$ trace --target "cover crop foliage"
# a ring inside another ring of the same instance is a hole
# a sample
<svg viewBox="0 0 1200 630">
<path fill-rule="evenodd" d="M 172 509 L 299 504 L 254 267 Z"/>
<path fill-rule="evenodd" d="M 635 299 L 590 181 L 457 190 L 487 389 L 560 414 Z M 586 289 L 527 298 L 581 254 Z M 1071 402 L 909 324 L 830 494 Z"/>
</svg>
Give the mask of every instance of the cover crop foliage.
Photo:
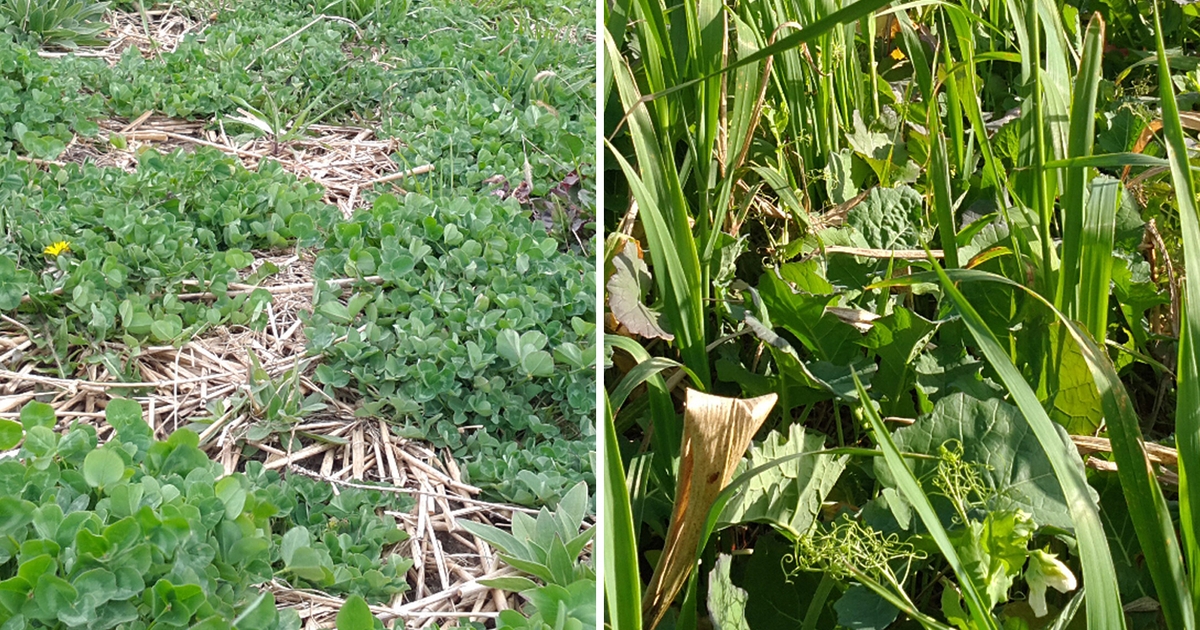
<svg viewBox="0 0 1200 630">
<path fill-rule="evenodd" d="M 472 481 L 496 497 L 528 504 L 554 504 L 572 484 L 592 479 L 592 267 L 586 235 L 593 199 L 591 52 L 578 16 L 555 7 L 507 29 L 496 26 L 497 7 L 345 3 L 327 7 L 297 0 L 282 3 L 242 2 L 211 15 L 187 8 L 192 19 L 213 20 L 171 49 L 148 55 L 130 47 L 115 66 L 83 57 L 45 59 L 23 46 L 0 46 L 0 102 L 0 312 L 36 334 L 34 356 L 42 368 L 63 379 L 92 364 L 135 381 L 127 360 L 146 346 L 184 343 L 219 326 L 263 327 L 271 297 L 267 290 L 228 293 L 229 282 L 256 284 L 276 271 L 270 265 L 248 274 L 257 252 L 316 247 L 318 279 L 382 278 L 347 287 L 319 284 L 309 325 L 311 357 L 305 365 L 332 396 L 348 396 L 365 414 L 392 420 L 398 432 L 452 448 Z M 434 173 L 398 183 L 415 192 L 409 200 L 363 189 L 375 208 L 343 221 L 313 184 L 297 180 L 268 158 L 252 172 L 213 149 L 141 154 L 134 174 L 95 166 L 31 164 L 20 157 L 76 161 L 64 153 L 74 134 L 95 134 L 101 116 L 136 117 L 149 110 L 175 117 L 205 119 L 246 137 L 266 133 L 283 152 L 317 123 L 361 125 L 395 137 L 398 169 L 431 162 Z M 321 407 L 308 401 L 259 428 L 268 434 Z M 357 12 L 357 26 L 319 16 L 325 9 Z M 495 189 L 512 190 L 525 183 L 529 197 L 500 202 Z M 238 125 L 238 108 L 263 119 Z"/>
<path fill-rule="evenodd" d="M 581 256 L 559 251 L 560 244 L 529 220 L 515 200 L 500 202 L 491 196 L 466 198 L 440 203 L 412 193 L 402 198 L 381 195 L 372 208 L 337 226 L 323 244 L 313 272 L 318 279 L 377 276 L 379 280 L 342 288 L 319 284 L 306 333 L 311 349 L 324 357 L 315 379 L 331 388 L 353 387 L 363 394 L 363 412 L 396 418 L 406 424 L 403 434 L 450 447 L 467 458 L 471 478 L 515 502 L 554 502 L 589 469 L 595 391 L 591 379 L 594 330 L 593 269 Z"/>
<path fill-rule="evenodd" d="M 53 431 L 57 421 L 50 405 L 33 401 L 21 409 L 20 423 L 0 419 L 0 450 L 20 446 L 17 456 L 0 462 L 0 622 L 15 628 L 181 628 L 298 629 L 301 621 L 294 611 L 276 611 L 273 596 L 260 588 L 274 577 L 298 588 L 309 587 L 383 603 L 408 588 L 404 575 L 413 561 L 385 552 L 406 537 L 390 516 L 376 514 L 378 506 L 404 511 L 408 504 L 383 491 L 344 489 L 334 498 L 328 485 L 298 475 L 286 479 L 254 462 L 245 472 L 228 475 L 196 447 L 197 436 L 187 430 L 175 431 L 167 441 L 155 441 L 137 403 L 119 398 L 109 403 L 105 420 L 116 429 L 116 438 L 98 447 L 96 431 L 91 425 L 75 424 L 62 434 Z"/>
</svg>

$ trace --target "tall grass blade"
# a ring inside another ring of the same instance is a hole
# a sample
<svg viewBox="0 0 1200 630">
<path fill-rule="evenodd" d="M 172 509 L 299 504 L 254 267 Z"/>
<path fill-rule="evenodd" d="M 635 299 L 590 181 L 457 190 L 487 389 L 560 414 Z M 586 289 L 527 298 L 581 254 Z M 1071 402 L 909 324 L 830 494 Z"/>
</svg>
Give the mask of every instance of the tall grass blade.
<svg viewBox="0 0 1200 630">
<path fill-rule="evenodd" d="M 951 188 L 950 174 L 945 135 L 942 131 L 942 124 L 936 103 L 936 96 L 931 85 L 927 101 L 932 104 L 927 107 L 927 124 L 931 138 L 931 162 L 928 176 L 933 186 L 933 205 L 937 219 L 940 242 L 943 251 L 945 264 L 950 268 L 957 268 L 961 265 L 958 257 L 957 230 Z M 957 103 L 957 96 L 950 94 L 948 89 L 947 99 L 950 103 Z M 948 88 L 955 84 L 952 74 L 946 78 Z M 960 143 L 962 128 L 960 119 L 957 127 Z M 958 105 L 956 105 L 949 108 L 952 117 Z M 911 28 L 905 28 L 906 37 Z"/>
<path fill-rule="evenodd" d="M 771 44 L 746 57 L 740 59 L 711 74 L 688 80 L 666 89 L 642 97 L 642 101 L 652 101 L 719 75 L 726 73 L 811 42 L 839 25 L 854 22 L 889 4 L 893 0 L 859 0 L 811 23 L 798 31 Z M 632 105 L 626 104 L 627 112 Z"/>
<path fill-rule="evenodd" d="M 1064 193 L 1062 204 L 1062 256 L 1058 290 L 1056 294 L 1056 306 L 1072 318 L 1088 320 L 1082 312 L 1080 279 L 1082 273 L 1084 252 L 1093 247 L 1102 248 L 1106 257 L 1111 255 L 1111 232 L 1107 245 L 1099 239 L 1085 242 L 1084 227 L 1085 194 L 1088 167 L 1077 167 L 1066 168 Z M 1101 65 L 1105 35 L 1105 24 L 1099 12 L 1093 14 L 1086 30 L 1084 48 L 1073 94 L 1067 157 L 1085 157 L 1091 155 L 1095 133 L 1094 126 L 1097 92 L 1102 75 Z M 1097 339 L 1103 339 L 1104 333 L 1092 330 Z M 1104 288 L 1107 295 L 1107 281 Z"/>
<path fill-rule="evenodd" d="M 1071 48 L 1063 23 L 1063 17 L 1056 0 L 1035 0 L 1044 36 L 1043 45 L 1045 67 L 1042 76 L 1044 122 L 1049 136 L 1047 148 L 1051 156 L 1060 157 L 1066 155 L 1069 138 L 1069 123 L 1068 113 L 1070 105 L 1071 84 L 1070 67 L 1079 54 Z M 1052 184 L 1057 181 L 1051 178 Z"/>
<path fill-rule="evenodd" d="M 646 384 L 648 401 L 648 412 L 652 429 L 650 439 L 653 454 L 658 456 L 651 458 L 650 474 L 661 482 L 663 488 L 670 488 L 673 475 L 671 464 L 678 455 L 682 436 L 682 431 L 676 415 L 673 401 L 661 373 L 654 371 L 637 380 Z M 652 359 L 651 355 L 635 340 L 617 335 L 605 335 L 605 345 L 624 350 L 640 365 Z M 623 402 L 614 403 L 610 397 L 607 403 L 615 410 L 619 409 Z M 644 481 L 648 478 L 644 475 L 636 478 Z M 631 378 L 628 373 L 622 383 Z"/>
<path fill-rule="evenodd" d="M 1078 299 L 1078 320 L 1082 322 L 1098 343 L 1103 343 L 1107 329 L 1114 242 L 1115 222 L 1122 186 L 1119 180 L 1108 178 L 1098 178 L 1092 181 L 1091 193 L 1085 208 L 1083 235 L 1084 242 Z"/>
<path fill-rule="evenodd" d="M 851 371 L 860 401 L 865 401 L 861 408 L 877 443 L 882 451 L 889 470 L 909 503 L 917 512 L 944 557 L 959 579 L 959 586 L 967 603 L 975 627 L 982 629 L 998 629 L 997 624 L 979 591 L 980 585 L 976 584 L 958 554 L 931 503 L 916 477 L 908 467 L 878 413 L 871 404 L 871 400 L 858 377 L 857 371 Z"/>
<path fill-rule="evenodd" d="M 1200 337 L 1200 282 L 1190 276 L 1184 284 L 1183 323 L 1180 334 L 1177 379 L 1176 436 L 1179 459 L 1180 493 L 1180 522 L 1189 564 L 1193 608 L 1200 608 L 1200 542 L 1197 529 L 1200 525 L 1200 361 L 1196 344 Z M 1197 213 L 1196 187 L 1190 171 L 1187 150 L 1164 44 L 1158 6 L 1155 1 L 1154 15 L 1163 129 L 1180 218 L 1185 269 L 1200 270 L 1200 217 Z"/>
<path fill-rule="evenodd" d="M 1028 422 L 1040 445 L 1046 453 L 1056 477 L 1061 485 L 1075 529 L 1087 598 L 1088 627 L 1116 630 L 1126 628 L 1110 548 L 1095 504 L 1091 499 L 1083 468 L 1078 463 L 1078 454 L 1068 449 L 1034 392 L 1017 369 L 984 321 L 939 265 L 933 264 L 934 268 L 946 294 L 952 301 L 979 348 L 995 371 Z"/>
<path fill-rule="evenodd" d="M 605 593 L 608 613 L 607 625 L 613 630 L 641 630 L 641 587 L 638 572 L 638 550 L 624 468 L 617 438 L 612 410 L 605 394 L 605 479 L 604 490 L 605 508 L 603 534 L 604 538 L 603 556 Z"/>
<path fill-rule="evenodd" d="M 605 31 L 610 34 L 614 41 L 620 42 L 624 41 L 625 32 L 630 19 L 630 0 L 615 0 L 604 5 L 605 21 Z M 613 80 L 613 69 L 611 63 L 602 63 L 602 79 L 600 96 L 602 105 L 608 102 Z"/>
<path fill-rule="evenodd" d="M 707 388 L 710 377 L 705 339 L 704 290 L 697 249 L 688 218 L 687 207 L 672 156 L 663 155 L 649 111 L 642 101 L 632 74 L 611 37 L 605 33 L 607 60 L 613 65 L 615 83 L 626 108 L 640 173 L 609 143 L 610 151 L 622 168 L 638 205 L 654 267 L 654 276 L 659 293 L 666 305 L 665 311 L 683 359 Z"/>
<path fill-rule="evenodd" d="M 1037 236 L 1040 248 L 1039 273 L 1039 292 L 1052 297 L 1056 289 L 1054 282 L 1055 255 L 1051 233 L 1054 206 L 1051 173 L 1046 168 L 1048 144 L 1046 136 L 1047 128 L 1047 109 L 1043 84 L 1042 53 L 1042 27 L 1036 0 L 1030 0 L 1024 5 L 1017 4 L 1019 0 L 1008 0 L 1009 10 L 1020 44 L 1026 101 L 1022 105 L 1022 135 L 1020 149 L 1020 164 L 1029 168 L 1028 178 L 1019 178 L 1017 184 L 1021 189 L 1018 197 L 1028 205 L 1036 222 Z"/>
<path fill-rule="evenodd" d="M 1045 163 L 1047 168 L 1074 168 L 1083 167 L 1106 168 L 1114 168 L 1130 166 L 1149 167 L 1166 167 L 1170 165 L 1167 159 L 1159 157 L 1129 152 L 1123 152 L 1086 156 L 1070 157 Z M 1193 166 L 1193 171 L 1197 168 Z"/>
</svg>

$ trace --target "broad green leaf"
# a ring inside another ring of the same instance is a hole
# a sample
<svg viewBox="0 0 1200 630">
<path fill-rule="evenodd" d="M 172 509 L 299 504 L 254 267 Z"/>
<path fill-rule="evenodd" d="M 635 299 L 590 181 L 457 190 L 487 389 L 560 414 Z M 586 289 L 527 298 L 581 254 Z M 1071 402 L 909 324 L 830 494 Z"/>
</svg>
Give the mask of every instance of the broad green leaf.
<svg viewBox="0 0 1200 630">
<path fill-rule="evenodd" d="M 312 542 L 310 533 L 307 528 L 300 526 L 295 526 L 283 535 L 280 550 L 281 558 L 286 566 L 290 566 L 293 562 L 294 556 L 297 550 L 303 548 L 310 546 Z"/>
<path fill-rule="evenodd" d="M 182 320 L 178 315 L 170 314 L 166 314 L 162 318 L 155 320 L 151 326 L 150 331 L 152 339 L 158 342 L 170 342 L 175 340 L 182 334 L 183 326 Z"/>
<path fill-rule="evenodd" d="M 108 487 L 120 481 L 124 475 L 125 467 L 122 458 L 110 449 L 97 449 L 85 457 L 83 468 L 83 475 L 88 485 L 94 488 Z"/>
<path fill-rule="evenodd" d="M 859 584 L 852 584 L 834 604 L 839 626 L 859 630 L 885 630 L 895 621 L 900 611 L 870 589 Z"/>
<path fill-rule="evenodd" d="M 730 576 L 731 554 L 719 554 L 714 567 L 709 574 L 708 609 L 713 617 L 714 627 L 723 630 L 750 630 L 746 618 L 748 595 L 745 590 L 734 585 Z"/>
<path fill-rule="evenodd" d="M 153 434 L 149 426 L 144 420 L 141 405 L 135 401 L 122 398 L 115 398 L 110 400 L 105 410 L 105 420 L 116 429 L 117 440 L 135 445 L 139 451 L 135 460 L 143 456 L 149 449 L 153 441 Z"/>
<path fill-rule="evenodd" d="M 537 350 L 523 356 L 520 362 L 522 370 L 530 377 L 549 377 L 554 375 L 555 371 L 553 359 L 550 353 L 543 350 Z"/>
<path fill-rule="evenodd" d="M 22 300 L 36 284 L 36 277 L 34 273 L 26 269 L 18 268 L 12 258 L 5 256 L 0 256 L 0 312 L 12 311 L 20 305 Z"/>
<path fill-rule="evenodd" d="M 12 497 L 0 497 L 0 536 L 15 536 L 19 530 L 24 529 L 32 520 L 37 507 L 34 503 Z"/>
<path fill-rule="evenodd" d="M 221 500 L 225 507 L 225 518 L 231 521 L 236 519 L 241 515 L 247 499 L 247 493 L 236 476 L 225 476 L 214 487 L 217 498 Z"/>
<path fill-rule="evenodd" d="M 37 425 L 38 426 L 26 427 L 26 437 L 22 448 L 37 457 L 43 457 L 51 454 L 56 450 L 59 440 L 59 434 L 55 433 L 52 429 L 45 426 Z"/>
<path fill-rule="evenodd" d="M 998 630 L 998 625 L 980 590 L 984 586 L 975 583 L 950 539 L 948 534 L 916 476 L 902 457 L 899 448 L 876 411 L 856 375 L 855 382 L 859 391 L 859 399 L 865 402 L 861 406 L 862 413 L 870 427 L 875 441 L 883 452 L 887 470 L 891 475 L 904 497 L 917 513 L 945 559 L 958 579 L 974 625 L 982 629 Z"/>
<path fill-rule="evenodd" d="M 1046 456 L 1062 489 L 1079 542 L 1079 551 L 1083 567 L 1083 583 L 1089 595 L 1087 614 L 1089 625 L 1117 630 L 1124 627 L 1124 618 L 1117 589 L 1112 560 L 1094 502 L 1076 450 L 1065 445 L 1034 393 L 983 321 L 940 266 L 935 265 L 934 269 L 942 284 L 943 289 L 961 315 L 971 335 L 1017 404 Z"/>
<path fill-rule="evenodd" d="M 235 630 L 275 630 L 275 625 L 278 615 L 275 606 L 275 600 L 273 594 L 267 591 L 258 596 L 255 600 L 246 607 L 233 622 Z"/>
<path fill-rule="evenodd" d="M 1070 435 L 1093 435 L 1100 427 L 1103 417 L 1100 397 L 1088 366 L 1081 353 L 1079 346 L 1062 331 L 1061 324 L 1055 323 L 1050 328 L 1050 338 L 1054 348 L 1052 358 L 1056 364 L 1047 377 L 1048 381 L 1049 398 L 1047 402 L 1050 417 L 1064 426 Z"/>
<path fill-rule="evenodd" d="M 886 250 L 918 248 L 930 238 L 922 228 L 924 200 L 919 192 L 907 186 L 901 186 L 894 188 L 874 188 L 863 201 L 850 210 L 846 218 L 847 225 L 855 228 L 864 238 L 869 247 Z"/>
<path fill-rule="evenodd" d="M 844 470 L 848 457 L 823 454 L 788 461 L 753 478 L 742 490 L 731 498 L 720 517 L 721 526 L 752 522 L 768 523 L 795 536 L 800 536 L 810 528 L 820 513 L 822 503 Z M 760 444 L 755 445 L 739 467 L 737 472 L 759 466 L 791 454 L 816 452 L 824 448 L 824 437 L 817 433 L 807 433 L 801 424 L 791 424 L 787 438 L 775 431 L 768 434 Z"/>
<path fill-rule="evenodd" d="M 51 616 L 56 616 L 63 612 L 69 611 L 76 603 L 80 593 L 68 582 L 52 574 L 43 574 L 38 577 L 34 591 L 34 600 L 45 614 Z"/>
<path fill-rule="evenodd" d="M 735 560 L 735 569 L 744 561 L 744 569 L 733 573 L 735 584 L 747 592 L 746 620 L 751 628 L 770 628 L 797 627 L 798 620 L 805 620 L 804 628 L 835 628 L 837 621 L 830 597 L 835 580 L 823 580 L 821 575 L 814 572 L 795 572 L 795 559 L 788 557 L 795 552 L 794 544 L 777 532 L 767 529 L 755 540 L 753 554 Z M 811 616 L 813 625 L 806 624 Z"/>
<path fill-rule="evenodd" d="M 118 590 L 116 577 L 112 572 L 102 568 L 96 568 L 85 571 L 72 580 L 72 585 L 79 593 L 85 608 L 92 609 L 116 597 Z"/>
<path fill-rule="evenodd" d="M 189 630 L 231 630 L 233 627 L 227 620 L 219 616 L 215 615 L 204 619 L 189 627 Z"/>
<path fill-rule="evenodd" d="M 874 321 L 862 345 L 874 350 L 880 359 L 879 371 L 872 379 L 874 393 L 882 399 L 883 412 L 889 415 L 912 417 L 916 411 L 913 407 L 911 394 L 914 378 L 913 367 L 918 355 L 925 348 L 937 329 L 937 325 L 898 305 L 892 313 Z"/>
<path fill-rule="evenodd" d="M 520 336 L 515 330 L 509 329 L 503 329 L 498 335 L 496 341 L 496 351 L 501 357 L 506 359 L 514 366 L 519 365 L 521 358 L 521 341 Z"/>
<path fill-rule="evenodd" d="M 980 475 L 995 494 L 989 507 L 994 510 L 1022 509 L 1033 515 L 1037 524 L 1071 528 L 1071 518 L 1050 462 L 1038 446 L 1037 439 L 1016 407 L 998 398 L 980 400 L 963 393 L 953 393 L 937 401 L 932 412 L 918 418 L 912 425 L 895 430 L 892 434 L 898 449 L 905 452 L 937 453 L 940 446 L 952 440 L 963 448 L 963 460 L 978 465 Z M 935 460 L 909 460 L 909 466 L 919 479 L 929 479 L 938 466 Z M 876 473 L 886 486 L 894 483 L 887 466 L 878 459 L 874 463 Z M 1059 438 L 1065 446 L 1069 443 L 1064 432 L 1059 429 Z M 928 484 L 927 492 L 935 492 L 935 488 Z M 1076 462 L 1081 472 L 1083 464 Z"/>
<path fill-rule="evenodd" d="M 826 310 L 837 298 L 833 295 L 816 295 L 794 290 L 772 271 L 767 271 L 759 281 L 759 290 L 763 301 L 770 315 L 773 325 L 784 327 L 797 336 L 807 349 L 819 359 L 844 365 L 862 351 L 858 345 L 862 334 Z"/>
<path fill-rule="evenodd" d="M 594 581 L 587 579 L 577 581 L 565 587 L 553 584 L 522 593 L 543 617 L 547 624 L 553 624 L 552 627 L 579 627 L 588 628 L 595 627 L 596 609 Z M 570 624 L 571 618 L 577 621 Z"/>
</svg>

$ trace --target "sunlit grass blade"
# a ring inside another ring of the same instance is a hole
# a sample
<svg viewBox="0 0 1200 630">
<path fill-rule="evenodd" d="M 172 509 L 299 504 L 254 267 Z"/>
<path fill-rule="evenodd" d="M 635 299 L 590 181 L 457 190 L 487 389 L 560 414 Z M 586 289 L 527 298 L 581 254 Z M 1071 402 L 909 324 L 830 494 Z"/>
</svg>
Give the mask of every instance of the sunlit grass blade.
<svg viewBox="0 0 1200 630">
<path fill-rule="evenodd" d="M 613 630 L 641 630 L 641 587 L 638 569 L 638 555 L 636 535 L 633 526 L 631 506 L 611 408 L 605 394 L 605 444 L 604 525 L 603 529 L 604 543 L 603 555 L 605 594 L 607 602 L 607 625 Z"/>
<path fill-rule="evenodd" d="M 996 203 L 1011 225 L 1008 208 L 1012 206 L 1008 190 L 1009 182 L 1007 173 L 993 146 L 983 119 L 979 95 L 982 89 L 978 83 L 974 67 L 979 62 L 975 53 L 973 23 L 976 17 L 961 7 L 946 5 L 945 10 L 960 48 L 961 60 L 954 71 L 957 86 L 960 92 L 959 102 L 970 126 L 974 140 L 983 158 L 984 170 L 994 183 L 992 190 Z M 1018 259 L 1028 256 L 1030 246 L 1020 229 L 1012 232 L 1012 243 Z"/>
<path fill-rule="evenodd" d="M 840 9 L 769 45 L 746 57 L 737 60 L 712 74 L 684 81 L 674 86 L 643 97 L 644 101 L 656 100 L 667 95 L 722 74 L 765 59 L 773 55 L 781 53 L 811 42 L 837 26 L 853 22 L 889 4 L 893 0 L 859 0 Z M 630 105 L 626 104 L 627 114 Z"/>
<path fill-rule="evenodd" d="M 625 33 L 630 17 L 630 0 L 617 0 L 604 4 L 605 31 L 610 34 L 614 41 L 620 42 L 624 40 Z M 602 73 L 601 81 L 600 102 L 601 106 L 607 103 L 613 80 L 613 69 L 611 63 L 601 63 Z"/>
<path fill-rule="evenodd" d="M 1197 529 L 1200 525 L 1200 359 L 1197 355 L 1196 343 L 1200 336 L 1200 283 L 1190 278 L 1184 284 L 1183 319 L 1180 335 L 1177 380 L 1176 437 L 1179 460 L 1180 492 L 1180 519 L 1189 565 L 1193 608 L 1200 608 L 1200 541 Z M 1197 200 L 1195 183 L 1191 174 L 1186 145 L 1163 39 L 1158 6 L 1155 1 L 1154 15 L 1163 129 L 1172 178 L 1175 188 L 1183 244 L 1185 269 L 1200 270 L 1200 218 L 1197 214 Z"/>
<path fill-rule="evenodd" d="M 1062 229 L 1062 258 L 1058 289 L 1055 302 L 1057 307 L 1070 317 L 1087 320 L 1082 314 L 1079 296 L 1084 250 L 1097 247 L 1103 248 L 1106 256 L 1110 256 L 1112 240 L 1111 232 L 1106 246 L 1100 235 L 1092 234 L 1096 239 L 1085 242 L 1084 217 L 1087 167 L 1074 166 L 1066 169 L 1061 221 Z M 1086 30 L 1084 48 L 1073 94 L 1067 157 L 1085 157 L 1091 155 L 1095 135 L 1094 130 L 1096 99 L 1100 80 L 1105 28 L 1104 21 L 1099 13 L 1094 13 Z M 1096 339 L 1103 339 L 1102 329 Z"/>
<path fill-rule="evenodd" d="M 1091 499 L 1083 469 L 1078 463 L 1078 454 L 1068 449 L 1037 397 L 979 314 L 966 299 L 940 266 L 935 264 L 935 269 L 946 295 L 950 298 L 976 343 L 1007 389 L 1014 403 L 1019 407 L 1044 451 L 1061 486 L 1074 525 L 1082 567 L 1084 585 L 1087 590 L 1087 616 L 1089 628 L 1122 629 L 1125 624 L 1111 553 L 1095 504 Z"/>
<path fill-rule="evenodd" d="M 1115 168 L 1129 166 L 1162 167 L 1169 167 L 1169 162 L 1164 158 L 1146 155 L 1139 153 L 1123 152 L 1077 157 L 1070 157 L 1060 160 L 1054 160 L 1046 163 L 1046 168 L 1078 168 L 1083 167 L 1106 168 Z"/>
<path fill-rule="evenodd" d="M 931 138 L 931 161 L 928 175 L 933 187 L 933 204 L 937 222 L 937 227 L 945 263 L 949 268 L 957 268 L 961 265 L 958 257 L 957 230 L 951 191 L 950 171 L 947 154 L 946 139 L 942 131 L 942 124 L 938 109 L 935 105 L 927 108 L 927 122 Z M 962 127 L 960 119 L 957 127 L 960 144 Z M 954 85 L 953 77 L 949 76 L 946 83 L 948 87 Z M 947 93 L 948 100 L 956 103 L 958 98 Z M 936 103 L 936 96 L 929 96 L 931 102 Z M 956 110 L 952 106 L 951 114 Z"/>
<path fill-rule="evenodd" d="M 982 630 L 998 628 L 995 618 L 987 606 L 979 590 L 981 586 L 975 583 L 952 543 L 929 499 L 915 476 L 904 461 L 882 419 L 872 405 L 871 400 L 859 379 L 856 371 L 851 371 L 860 401 L 867 401 L 860 407 L 872 431 L 875 440 L 882 451 L 889 470 L 904 496 L 920 517 L 945 559 L 959 579 L 959 585 L 975 625 Z"/>
<path fill-rule="evenodd" d="M 1078 317 L 1099 344 L 1104 342 L 1107 329 L 1111 279 L 1113 260 L 1112 256 L 1117 209 L 1122 188 L 1119 180 L 1106 178 L 1093 180 L 1090 196 L 1084 210 L 1083 239 L 1084 243 L 1078 297 Z"/>
<path fill-rule="evenodd" d="M 1045 167 L 1048 149 L 1045 96 L 1043 84 L 1041 21 L 1037 7 L 1038 0 L 1029 0 L 1023 3 L 1018 0 L 1007 0 L 1008 8 L 1018 39 L 1022 56 L 1022 78 L 1025 82 L 1021 115 L 1022 128 L 1018 164 L 1027 168 L 1026 174 L 1015 181 L 1017 197 L 1030 209 L 1035 224 L 1038 242 L 1037 265 L 1039 292 L 1052 297 L 1055 291 L 1054 277 L 1056 258 L 1051 233 L 1054 206 L 1051 173 Z"/>
<path fill-rule="evenodd" d="M 1069 131 L 1069 114 L 1072 79 L 1070 69 L 1073 59 L 1078 59 L 1078 52 L 1071 48 L 1063 23 L 1064 16 L 1055 0 L 1034 0 L 1037 6 L 1040 24 L 1043 32 L 1042 47 L 1044 63 L 1041 79 L 1043 94 L 1043 111 L 1047 134 L 1047 160 L 1066 155 Z M 1052 199 L 1060 181 L 1052 174 L 1048 174 Z"/>
</svg>

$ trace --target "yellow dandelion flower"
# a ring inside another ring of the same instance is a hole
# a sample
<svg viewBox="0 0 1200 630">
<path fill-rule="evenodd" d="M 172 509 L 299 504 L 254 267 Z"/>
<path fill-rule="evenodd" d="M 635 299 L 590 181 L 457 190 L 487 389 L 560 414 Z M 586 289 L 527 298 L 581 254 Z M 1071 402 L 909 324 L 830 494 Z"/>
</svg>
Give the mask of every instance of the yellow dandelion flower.
<svg viewBox="0 0 1200 630">
<path fill-rule="evenodd" d="M 71 251 L 69 242 L 65 241 L 59 241 L 47 246 L 44 250 L 44 254 L 52 257 L 56 257 L 64 253 Z"/>
<path fill-rule="evenodd" d="M 890 54 L 891 58 L 897 61 L 901 61 L 905 59 L 905 54 L 899 48 L 895 48 L 897 49 L 892 50 Z"/>
</svg>

